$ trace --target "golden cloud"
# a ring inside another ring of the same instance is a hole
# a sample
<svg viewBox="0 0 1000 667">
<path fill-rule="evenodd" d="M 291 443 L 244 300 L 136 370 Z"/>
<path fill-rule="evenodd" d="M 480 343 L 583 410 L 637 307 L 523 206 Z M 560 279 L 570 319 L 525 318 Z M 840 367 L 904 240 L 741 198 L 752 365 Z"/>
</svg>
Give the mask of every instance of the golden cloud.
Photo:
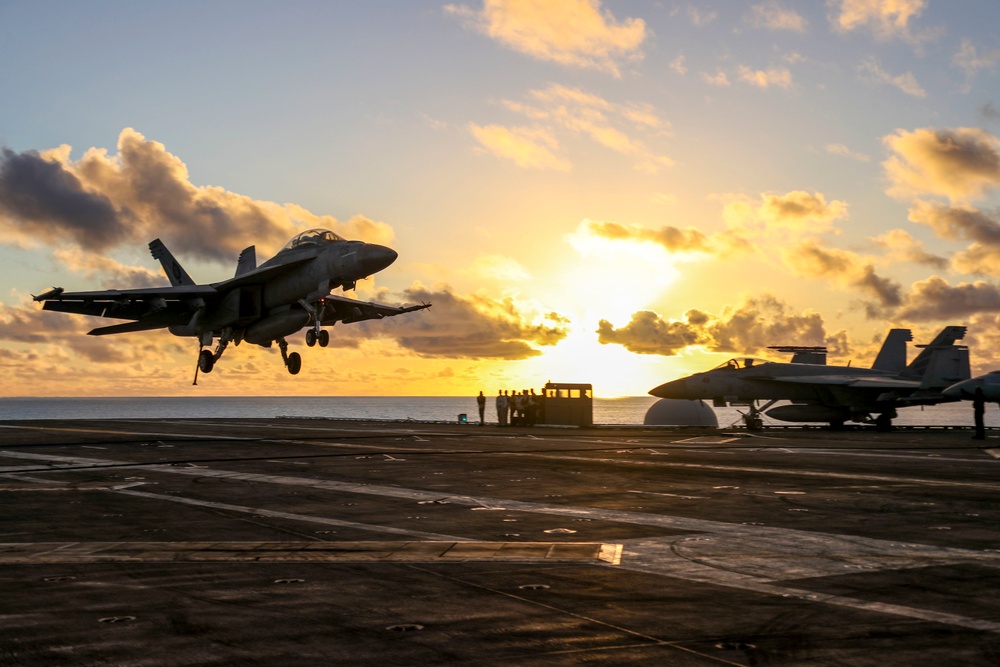
<svg viewBox="0 0 1000 667">
<path fill-rule="evenodd" d="M 781 67 L 772 67 L 765 70 L 755 70 L 749 67 L 740 65 L 737 74 L 740 81 L 762 88 L 766 88 L 774 86 L 786 89 L 792 87 L 792 77 L 791 73 L 787 68 Z"/>
<path fill-rule="evenodd" d="M 558 144 L 552 136 L 541 130 L 526 128 L 508 128 L 498 125 L 481 126 L 470 123 L 470 130 L 482 147 L 496 156 L 511 160 L 520 167 L 535 169 L 551 169 L 561 171 L 571 170 L 571 164 L 553 153 L 551 148 L 556 148 Z"/>
<path fill-rule="evenodd" d="M 599 322 L 598 339 L 601 344 L 618 344 L 637 354 L 653 354 L 672 356 L 691 346 L 702 346 L 712 351 L 754 354 L 771 345 L 787 344 L 806 345 L 822 345 L 826 339 L 822 316 L 814 312 L 795 313 L 785 304 L 771 295 L 746 300 L 738 307 L 726 307 L 718 317 L 695 309 L 687 311 L 681 320 L 667 320 L 653 311 L 641 311 L 634 314 L 628 324 L 618 329 L 606 319 Z"/>
<path fill-rule="evenodd" d="M 967 205 L 958 205 L 946 206 L 930 202 L 918 201 L 910 208 L 909 218 L 912 222 L 928 225 L 939 238 L 950 240 L 967 240 L 972 242 L 966 250 L 955 254 L 952 258 L 952 267 L 959 272 L 1000 277 L 1000 220 L 982 211 Z"/>
<path fill-rule="evenodd" d="M 977 128 L 939 129 L 922 128 L 912 132 L 897 130 L 896 134 L 886 136 L 883 141 L 895 154 L 882 163 L 893 185 L 887 192 L 892 196 L 911 197 L 927 194 L 946 196 L 954 201 L 974 199 L 1000 184 L 1000 142 L 994 135 Z"/>
<path fill-rule="evenodd" d="M 786 264 L 796 273 L 804 277 L 829 279 L 848 287 L 860 290 L 870 298 L 874 298 L 876 303 L 868 306 L 868 316 L 875 316 L 883 307 L 895 307 L 901 303 L 900 286 L 890 279 L 879 276 L 875 270 L 874 263 L 852 252 L 834 248 L 822 248 L 815 240 L 810 240 L 782 252 Z"/>
<path fill-rule="evenodd" d="M 930 266 L 939 269 L 947 268 L 948 259 L 933 254 L 927 251 L 921 242 L 904 230 L 900 229 L 892 229 L 885 233 L 871 239 L 875 245 L 888 251 L 887 260 L 892 261 L 921 264 Z"/>
<path fill-rule="evenodd" d="M 470 19 L 473 26 L 508 47 L 541 60 L 546 60 L 569 66 L 598 69 L 620 76 L 619 61 L 641 59 L 640 48 L 646 36 L 645 22 L 632 17 L 619 23 L 609 11 L 602 11 L 600 0 L 564 0 L 555 4 L 544 0 L 485 0 L 481 13 L 459 4 L 446 6 L 445 11 Z"/>
<path fill-rule="evenodd" d="M 756 228 L 765 230 L 777 227 L 815 233 L 829 232 L 835 222 L 848 216 L 848 206 L 844 201 L 835 200 L 828 202 L 822 193 L 811 193 L 798 190 L 779 195 L 773 194 L 762 194 L 759 203 L 746 198 L 737 199 L 726 204 L 723 211 L 723 217 L 729 227 L 747 229 Z"/>
<path fill-rule="evenodd" d="M 867 26 L 880 38 L 898 37 L 911 40 L 915 38 L 910 29 L 910 21 L 920 16 L 927 5 L 927 0 L 829 0 L 833 10 L 831 19 L 835 27 L 844 31 L 848 31 Z"/>
<path fill-rule="evenodd" d="M 386 320 L 376 323 L 362 323 L 354 326 L 358 336 L 384 336 L 394 338 L 401 347 L 423 357 L 467 359 L 526 359 L 542 354 L 535 346 L 554 345 L 564 338 L 568 331 L 565 319 L 554 313 L 532 314 L 526 305 L 516 303 L 513 298 L 494 299 L 482 294 L 460 295 L 446 287 L 428 288 L 418 284 L 404 291 L 403 297 L 408 302 L 433 302 L 431 316 L 410 318 L 405 323 Z"/>
<path fill-rule="evenodd" d="M 655 230 L 635 225 L 626 225 L 614 222 L 583 220 L 576 233 L 594 236 L 615 241 L 628 241 L 653 243 L 671 253 L 692 252 L 711 252 L 712 242 L 704 233 L 694 227 L 682 228 L 667 226 Z"/>
<path fill-rule="evenodd" d="M 529 149 L 556 147 L 555 133 L 567 131 L 575 135 L 582 135 L 604 147 L 635 158 L 637 169 L 654 173 L 661 167 L 669 167 L 674 163 L 670 158 L 654 153 L 635 134 L 660 136 L 669 135 L 669 123 L 658 116 L 651 105 L 637 104 L 617 104 L 579 89 L 554 84 L 544 89 L 531 91 L 528 96 L 530 102 L 504 101 L 507 108 L 536 122 L 540 126 L 534 129 L 520 128 L 512 130 L 496 125 L 489 126 L 489 133 L 478 126 L 472 125 L 478 140 L 485 145 L 491 134 L 493 143 L 507 145 L 519 141 L 530 144 Z M 521 153 L 511 148 L 505 156 L 513 159 Z M 548 166 L 551 159 L 537 161 Z M 533 161 L 525 160 L 523 166 L 532 165 Z"/>
</svg>

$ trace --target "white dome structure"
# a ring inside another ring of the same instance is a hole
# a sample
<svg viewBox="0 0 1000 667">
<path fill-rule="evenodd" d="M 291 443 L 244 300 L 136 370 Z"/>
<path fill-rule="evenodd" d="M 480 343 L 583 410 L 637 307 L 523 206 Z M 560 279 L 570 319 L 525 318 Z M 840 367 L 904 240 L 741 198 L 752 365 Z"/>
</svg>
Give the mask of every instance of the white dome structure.
<svg viewBox="0 0 1000 667">
<path fill-rule="evenodd" d="M 644 425 L 673 426 L 697 426 L 713 428 L 718 428 L 718 419 L 713 409 L 701 400 L 661 399 L 649 407 L 644 419 Z"/>
</svg>

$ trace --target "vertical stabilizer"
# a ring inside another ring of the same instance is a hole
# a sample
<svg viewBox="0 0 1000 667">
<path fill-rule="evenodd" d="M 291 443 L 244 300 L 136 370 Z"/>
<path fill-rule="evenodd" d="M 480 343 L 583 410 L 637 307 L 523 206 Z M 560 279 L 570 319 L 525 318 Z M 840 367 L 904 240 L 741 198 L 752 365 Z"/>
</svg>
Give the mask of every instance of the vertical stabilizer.
<svg viewBox="0 0 1000 667">
<path fill-rule="evenodd" d="M 239 256 L 235 273 L 235 277 L 238 277 L 256 269 L 256 265 L 255 246 L 252 245 L 244 249 Z"/>
<path fill-rule="evenodd" d="M 162 267 L 172 286 L 185 285 L 195 285 L 194 281 L 180 265 L 162 242 L 158 238 L 149 243 L 149 248 L 154 259 L 160 261 Z"/>
<path fill-rule="evenodd" d="M 963 326 L 948 326 L 929 344 L 916 346 L 922 349 L 920 353 L 904 371 L 901 376 L 921 379 L 921 389 L 940 389 L 971 377 L 968 346 L 954 344 L 964 338 L 967 329 Z"/>
<path fill-rule="evenodd" d="M 891 329 L 888 333 L 882 346 L 873 364 L 872 369 L 892 372 L 897 374 L 903 372 L 907 364 L 907 342 L 913 340 L 912 331 L 908 329 Z"/>
</svg>

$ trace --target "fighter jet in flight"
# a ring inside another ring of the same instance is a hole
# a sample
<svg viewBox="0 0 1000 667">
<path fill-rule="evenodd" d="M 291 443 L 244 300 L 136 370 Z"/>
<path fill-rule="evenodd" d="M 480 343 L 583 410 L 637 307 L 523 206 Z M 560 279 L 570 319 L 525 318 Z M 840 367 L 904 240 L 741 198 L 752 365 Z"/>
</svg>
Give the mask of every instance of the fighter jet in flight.
<svg viewBox="0 0 1000 667">
<path fill-rule="evenodd" d="M 908 330 L 895 329 L 890 332 L 872 368 L 826 366 L 824 354 L 820 363 L 816 363 L 819 348 L 783 348 L 797 352 L 797 357 L 810 350 L 813 363 L 783 363 L 751 358 L 732 359 L 714 369 L 669 382 L 652 389 L 649 393 L 660 398 L 687 399 L 712 399 L 718 408 L 730 404 L 749 406 L 750 412 L 745 421 L 752 428 L 760 428 L 760 412 L 779 420 L 801 422 L 828 422 L 833 429 L 842 428 L 846 421 L 873 422 L 879 430 L 889 430 L 899 407 L 936 404 L 960 399 L 943 393 L 946 388 L 970 377 L 968 347 L 954 344 L 965 336 L 966 326 L 948 326 L 926 346 L 909 365 L 905 364 L 905 343 L 913 338 Z M 768 410 L 775 403 L 783 400 L 791 403 Z M 766 401 L 765 405 L 758 408 L 757 401 Z"/>
<path fill-rule="evenodd" d="M 295 236 L 272 258 L 257 266 L 254 245 L 241 251 L 233 278 L 215 283 L 197 285 L 158 238 L 148 245 L 154 258 L 159 260 L 172 286 L 140 289 L 67 292 L 58 287 L 32 298 L 47 310 L 120 319 L 128 322 L 92 329 L 88 335 L 106 335 L 167 328 L 173 335 L 196 337 L 199 347 L 195 384 L 199 370 L 209 374 L 229 344 L 246 342 L 270 348 L 277 341 L 285 367 L 293 376 L 301 370 L 301 356 L 296 352 L 288 353 L 286 337 L 307 326 L 306 345 L 327 347 L 330 333 L 321 327 L 387 317 L 427 308 L 431 305 L 393 306 L 356 300 L 331 293 L 335 288 L 353 289 L 357 282 L 386 268 L 398 257 L 395 251 L 387 247 L 344 238 L 326 229 L 310 229 Z M 217 339 L 216 350 L 206 349 Z"/>
</svg>

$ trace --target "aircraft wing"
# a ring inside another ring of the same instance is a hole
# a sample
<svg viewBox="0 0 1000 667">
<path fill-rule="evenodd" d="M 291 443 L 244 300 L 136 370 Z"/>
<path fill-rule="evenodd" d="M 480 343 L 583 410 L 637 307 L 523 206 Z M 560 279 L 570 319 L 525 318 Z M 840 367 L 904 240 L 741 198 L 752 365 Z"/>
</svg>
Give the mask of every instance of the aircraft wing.
<svg viewBox="0 0 1000 667">
<path fill-rule="evenodd" d="M 429 308 L 432 304 L 423 304 L 411 306 L 393 306 L 371 302 L 365 302 L 335 295 L 329 295 L 324 298 L 326 310 L 321 323 L 325 325 L 332 325 L 338 322 L 350 323 L 373 319 L 379 319 Z"/>
<path fill-rule="evenodd" d="M 813 385 L 838 386 L 889 390 L 894 389 L 918 389 L 921 385 L 920 381 L 904 379 L 894 377 L 835 375 L 818 375 L 816 376 L 790 376 L 767 378 L 771 381 L 783 383 Z"/>
<path fill-rule="evenodd" d="M 34 298 L 43 303 L 43 310 L 62 312 L 136 321 L 134 325 L 121 325 L 93 330 L 94 335 L 161 328 L 175 324 L 183 324 L 189 320 L 192 308 L 187 302 L 200 298 L 218 297 L 218 291 L 210 285 L 178 285 L 178 286 L 124 290 L 107 290 L 83 292 L 65 292 L 58 288 Z"/>
</svg>

